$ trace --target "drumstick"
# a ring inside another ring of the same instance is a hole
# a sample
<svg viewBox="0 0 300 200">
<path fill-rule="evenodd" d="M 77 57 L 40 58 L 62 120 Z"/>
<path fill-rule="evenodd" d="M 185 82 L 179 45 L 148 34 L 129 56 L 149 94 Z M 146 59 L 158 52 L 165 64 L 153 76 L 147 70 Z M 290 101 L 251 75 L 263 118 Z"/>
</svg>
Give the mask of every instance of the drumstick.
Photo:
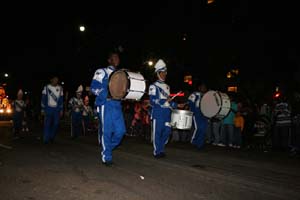
<svg viewBox="0 0 300 200">
<path fill-rule="evenodd" d="M 168 105 L 170 101 L 171 101 L 181 93 L 183 91 L 179 91 L 179 92 L 175 94 L 172 98 L 169 99 L 171 100 L 167 100 L 164 104 L 168 103 Z M 170 105 L 166 106 L 169 107 L 173 112 L 173 109 Z"/>
<path fill-rule="evenodd" d="M 180 91 L 174 95 L 170 100 L 171 101 L 176 97 L 182 93 L 182 91 Z"/>
</svg>

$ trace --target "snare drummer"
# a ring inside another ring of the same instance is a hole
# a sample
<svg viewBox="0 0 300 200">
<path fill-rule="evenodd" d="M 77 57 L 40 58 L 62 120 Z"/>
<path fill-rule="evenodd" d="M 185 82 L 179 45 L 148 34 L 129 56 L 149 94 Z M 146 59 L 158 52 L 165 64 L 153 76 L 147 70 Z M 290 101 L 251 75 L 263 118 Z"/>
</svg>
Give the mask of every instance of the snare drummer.
<svg viewBox="0 0 300 200">
<path fill-rule="evenodd" d="M 150 84 L 149 90 L 150 102 L 152 109 L 151 113 L 152 125 L 152 134 L 154 151 L 153 152 L 154 157 L 157 158 L 165 157 L 165 145 L 168 141 L 171 130 L 171 124 L 170 126 L 171 116 L 171 107 L 175 108 L 177 106 L 175 102 L 171 102 L 171 98 L 169 97 L 170 93 L 170 88 L 165 82 L 167 74 L 167 69 L 166 65 L 163 60 L 160 59 L 155 65 L 155 72 L 157 76 L 158 80 L 151 85 Z"/>
<path fill-rule="evenodd" d="M 203 115 L 200 110 L 200 103 L 201 99 L 205 92 L 207 92 L 207 88 L 205 84 L 204 83 L 201 83 L 197 84 L 197 91 L 194 92 L 189 96 L 188 101 L 189 106 L 191 110 L 194 114 L 193 119 L 193 123 L 194 131 L 191 139 L 191 143 L 197 147 L 199 150 L 203 147 L 205 139 L 205 135 L 207 127 L 208 121 L 208 119 L 204 116 Z"/>
<path fill-rule="evenodd" d="M 118 53 L 114 52 L 109 54 L 108 63 L 110 64 L 108 67 L 99 69 L 95 72 L 93 79 L 91 83 L 91 91 L 96 97 L 95 104 L 97 107 L 97 111 L 99 119 L 99 128 L 98 137 L 99 143 L 102 147 L 101 157 L 102 155 L 102 163 L 107 166 L 112 166 L 112 150 L 117 147 L 120 143 L 126 131 L 122 110 L 121 101 L 119 100 L 109 99 L 108 94 L 109 89 L 108 86 L 110 73 L 114 72 L 119 64 L 119 57 Z"/>
</svg>

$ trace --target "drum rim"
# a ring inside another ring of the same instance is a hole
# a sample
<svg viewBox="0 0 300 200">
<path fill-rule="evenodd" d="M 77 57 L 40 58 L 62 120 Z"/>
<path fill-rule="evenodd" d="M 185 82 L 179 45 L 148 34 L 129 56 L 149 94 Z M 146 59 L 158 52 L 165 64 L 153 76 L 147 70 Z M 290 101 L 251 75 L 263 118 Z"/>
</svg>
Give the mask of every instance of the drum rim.
<svg viewBox="0 0 300 200">
<path fill-rule="evenodd" d="M 127 89 L 126 93 L 123 98 L 123 99 L 127 99 L 126 98 L 129 94 L 128 90 L 129 91 L 131 87 L 131 81 L 127 81 Z M 127 80 L 131 80 L 130 79 L 129 77 L 130 77 L 128 73 L 128 70 L 124 69 L 124 73 L 125 72 L 127 76 Z"/>
<path fill-rule="evenodd" d="M 191 130 L 193 128 L 179 128 L 175 126 L 176 127 L 172 127 L 172 129 L 186 130 Z"/>
<path fill-rule="evenodd" d="M 229 110 L 226 115 L 225 115 L 221 118 L 223 119 L 228 116 L 231 111 L 231 105 L 232 103 L 228 94 L 226 93 L 222 93 L 225 94 L 226 94 L 229 100 L 229 105 L 230 103 L 229 108 Z M 223 102 L 222 101 L 222 103 L 223 103 Z M 221 110 L 221 109 L 220 108 L 220 110 Z M 219 112 L 220 112 L 220 111 L 219 110 Z"/>
<path fill-rule="evenodd" d="M 183 113 L 185 113 L 189 115 L 193 115 L 195 113 L 191 112 L 193 111 L 187 110 L 173 109 L 172 113 L 180 113 L 178 114 Z"/>
<path fill-rule="evenodd" d="M 115 74 L 117 72 L 123 71 L 126 75 L 127 80 L 128 80 L 128 75 L 127 71 L 129 70 L 126 69 L 118 69 L 120 70 L 116 70 L 110 74 L 108 82 L 108 86 L 109 94 L 113 99 L 120 100 L 124 99 L 128 94 L 128 88 L 129 88 L 131 87 L 130 82 L 131 81 L 127 81 L 127 86 L 127 90 L 124 96 L 119 99 L 120 98 L 116 98 L 111 95 L 110 89 L 109 85 L 110 86 L 111 79 L 114 73 Z"/>
</svg>

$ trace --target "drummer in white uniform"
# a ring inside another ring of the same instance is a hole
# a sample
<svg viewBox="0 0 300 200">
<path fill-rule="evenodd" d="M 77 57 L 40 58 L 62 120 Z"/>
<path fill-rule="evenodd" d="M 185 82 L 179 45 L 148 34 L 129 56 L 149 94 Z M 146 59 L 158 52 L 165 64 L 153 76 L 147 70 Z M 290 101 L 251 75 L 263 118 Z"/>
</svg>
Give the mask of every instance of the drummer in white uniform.
<svg viewBox="0 0 300 200">
<path fill-rule="evenodd" d="M 160 59 L 154 66 L 155 70 L 158 80 L 151 85 L 150 84 L 149 90 L 150 102 L 152 109 L 151 108 L 152 130 L 153 145 L 154 149 L 153 154 L 155 158 L 160 158 L 165 157 L 165 145 L 168 141 L 171 131 L 171 123 L 170 125 L 171 117 L 171 109 L 177 107 L 176 103 L 171 101 L 170 94 L 170 88 L 165 82 L 167 74 L 167 69 L 166 65 L 164 61 Z"/>
<path fill-rule="evenodd" d="M 71 111 L 71 135 L 72 139 L 75 139 L 81 134 L 82 122 L 83 103 L 82 97 L 83 87 L 81 84 L 76 91 L 76 96 L 72 97 L 69 101 L 69 107 Z"/>
</svg>

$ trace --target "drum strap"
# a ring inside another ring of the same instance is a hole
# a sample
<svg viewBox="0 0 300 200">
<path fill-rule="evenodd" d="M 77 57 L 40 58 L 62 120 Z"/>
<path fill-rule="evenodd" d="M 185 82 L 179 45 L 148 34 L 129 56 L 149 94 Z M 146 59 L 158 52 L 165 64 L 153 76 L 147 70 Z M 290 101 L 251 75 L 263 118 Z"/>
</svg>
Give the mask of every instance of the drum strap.
<svg viewBox="0 0 300 200">
<path fill-rule="evenodd" d="M 59 97 L 57 97 L 53 91 L 49 88 L 47 86 L 47 90 L 50 97 L 57 103 L 58 103 Z"/>
<path fill-rule="evenodd" d="M 25 108 L 24 101 L 21 105 L 21 103 L 19 103 L 16 99 L 15 104 L 16 109 L 17 107 L 21 110 L 23 110 L 24 106 Z"/>
</svg>

